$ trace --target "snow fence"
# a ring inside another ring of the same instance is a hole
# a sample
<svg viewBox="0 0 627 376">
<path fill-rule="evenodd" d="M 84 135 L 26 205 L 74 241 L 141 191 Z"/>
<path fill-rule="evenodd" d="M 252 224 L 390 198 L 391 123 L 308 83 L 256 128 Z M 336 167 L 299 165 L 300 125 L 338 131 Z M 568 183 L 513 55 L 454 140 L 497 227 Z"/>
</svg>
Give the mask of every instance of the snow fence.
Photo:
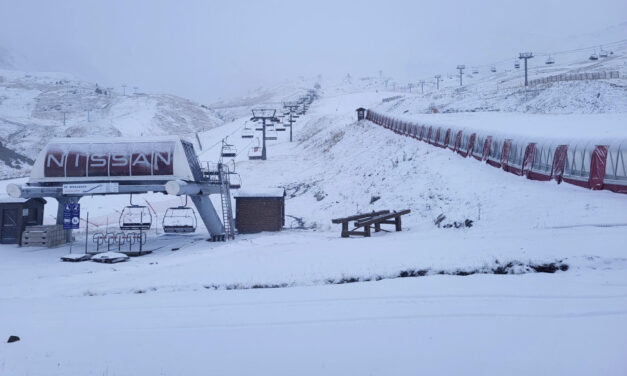
<svg viewBox="0 0 627 376">
<path fill-rule="evenodd" d="M 604 189 L 619 193 L 627 193 L 627 139 L 604 142 L 566 142 L 537 140 L 520 137 L 515 138 L 496 134 L 491 135 L 466 129 L 458 129 L 449 127 L 423 125 L 367 110 L 366 119 L 398 134 L 413 138 L 441 148 L 448 149 L 464 157 L 471 157 L 508 172 L 534 180 L 545 181 L 555 180 L 558 184 L 563 182 L 594 190 Z"/>
</svg>

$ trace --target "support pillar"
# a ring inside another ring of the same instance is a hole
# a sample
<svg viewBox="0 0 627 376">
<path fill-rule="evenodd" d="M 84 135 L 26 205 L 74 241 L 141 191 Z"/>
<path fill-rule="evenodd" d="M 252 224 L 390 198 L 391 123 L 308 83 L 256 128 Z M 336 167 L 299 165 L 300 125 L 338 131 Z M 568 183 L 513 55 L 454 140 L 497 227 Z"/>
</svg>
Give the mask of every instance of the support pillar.
<svg viewBox="0 0 627 376">
<path fill-rule="evenodd" d="M 220 235 L 225 234 L 225 230 L 224 226 L 209 197 L 205 195 L 192 195 L 190 197 L 195 205 L 200 216 L 207 229 L 211 236 Z"/>
</svg>

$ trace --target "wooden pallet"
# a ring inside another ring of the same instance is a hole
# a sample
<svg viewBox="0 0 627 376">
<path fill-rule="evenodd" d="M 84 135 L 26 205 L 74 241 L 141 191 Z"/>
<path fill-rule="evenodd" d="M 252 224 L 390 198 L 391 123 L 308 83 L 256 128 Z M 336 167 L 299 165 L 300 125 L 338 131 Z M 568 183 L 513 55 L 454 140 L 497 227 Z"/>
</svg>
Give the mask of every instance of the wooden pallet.
<svg viewBox="0 0 627 376">
<path fill-rule="evenodd" d="M 63 229 L 62 225 L 41 225 L 37 226 L 27 226 L 22 234 L 22 246 L 51 247 L 55 247 L 66 243 L 66 233 Z"/>
</svg>

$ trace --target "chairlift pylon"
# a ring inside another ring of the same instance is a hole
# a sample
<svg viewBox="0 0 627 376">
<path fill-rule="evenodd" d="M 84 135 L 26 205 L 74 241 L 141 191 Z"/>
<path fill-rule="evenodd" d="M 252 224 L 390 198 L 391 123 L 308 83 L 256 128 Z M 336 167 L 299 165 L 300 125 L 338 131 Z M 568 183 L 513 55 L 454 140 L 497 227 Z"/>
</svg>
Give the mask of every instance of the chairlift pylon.
<svg viewBox="0 0 627 376">
<path fill-rule="evenodd" d="M 197 227 L 197 218 L 194 209 L 188 206 L 188 197 L 185 195 L 185 204 L 183 205 L 168 208 L 165 213 L 162 222 L 163 231 L 166 233 L 188 233 L 195 232 Z"/>
<path fill-rule="evenodd" d="M 150 230 L 152 223 L 152 215 L 147 206 L 133 204 L 132 199 L 132 194 L 130 194 L 129 205 L 123 208 L 119 218 L 119 224 L 120 230 Z"/>
</svg>

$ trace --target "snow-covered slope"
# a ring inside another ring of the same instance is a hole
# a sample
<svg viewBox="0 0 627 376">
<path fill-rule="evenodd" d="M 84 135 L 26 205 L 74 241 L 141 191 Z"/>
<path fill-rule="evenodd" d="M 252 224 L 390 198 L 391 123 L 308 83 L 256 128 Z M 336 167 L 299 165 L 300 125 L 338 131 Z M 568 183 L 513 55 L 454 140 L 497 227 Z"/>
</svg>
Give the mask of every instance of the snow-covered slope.
<svg viewBox="0 0 627 376">
<path fill-rule="evenodd" d="M 0 177 L 23 174 L 28 170 L 29 163 L 51 137 L 112 136 L 131 136 L 177 134 L 188 135 L 215 127 L 223 122 L 216 113 L 201 105 L 180 97 L 170 95 L 135 93 L 125 95 L 97 85 L 82 81 L 67 74 L 53 73 L 28 73 L 16 71 L 0 70 L 0 143 L 12 151 L 4 153 L 0 148 Z M 127 92 L 133 91 L 130 87 Z"/>
<path fill-rule="evenodd" d="M 273 108 L 282 109 L 282 103 L 286 101 L 293 101 L 306 94 L 308 90 L 312 89 L 319 80 L 300 78 L 300 79 L 286 82 L 268 87 L 261 87 L 251 91 L 246 95 L 242 97 L 222 100 L 212 104 L 209 107 L 221 115 L 224 119 L 234 120 L 238 118 L 250 115 L 250 109 L 256 107 L 263 106 Z"/>
<path fill-rule="evenodd" d="M 623 195 L 526 180 L 393 133 L 366 121 L 356 123 L 354 109 L 359 106 L 372 107 L 391 94 L 386 92 L 339 93 L 328 90 L 294 126 L 296 140 L 290 144 L 286 131 L 268 145 L 268 161 L 249 161 L 246 156 L 251 143 L 239 135 L 249 115 L 201 133 L 201 159 L 215 161 L 219 155 L 219 140 L 228 135 L 240 152 L 234 162 L 247 191 L 268 187 L 287 187 L 287 228 L 282 233 L 242 235 L 227 243 L 206 243 L 207 234 L 157 235 L 151 228 L 147 245 L 155 253 L 115 265 L 60 263 L 58 257 L 69 252 L 69 246 L 50 249 L 0 245 L 0 305 L 0 333 L 20 335 L 22 341 L 0 347 L 0 372 L 12 374 L 41 374 L 52 368 L 59 374 L 203 374 L 208 367 L 218 373 L 250 374 L 260 369 L 273 374 L 343 374 L 349 373 L 412 374 L 418 369 L 432 375 L 462 373 L 527 375 L 545 371 L 552 374 L 625 374 L 627 263 L 623 250 L 627 204 Z M 342 239 L 331 218 L 377 209 L 411 208 L 400 233 L 379 233 L 369 238 Z M 120 208 L 128 202 L 126 196 L 81 198 L 81 210 L 90 213 L 90 235 L 109 226 L 114 233 Z M 136 203 L 147 199 L 161 219 L 166 207 L 180 204 L 180 199 L 154 194 L 134 198 Z M 443 213 L 447 222 L 473 220 L 473 227 L 437 228 L 432 219 Z M 531 265 L 568 265 L 554 274 L 535 273 Z M 84 233 L 79 232 L 72 252 L 82 252 Z M 46 206 L 46 221 L 56 209 L 53 199 Z M 87 239 L 90 251 L 96 246 Z"/>
</svg>

